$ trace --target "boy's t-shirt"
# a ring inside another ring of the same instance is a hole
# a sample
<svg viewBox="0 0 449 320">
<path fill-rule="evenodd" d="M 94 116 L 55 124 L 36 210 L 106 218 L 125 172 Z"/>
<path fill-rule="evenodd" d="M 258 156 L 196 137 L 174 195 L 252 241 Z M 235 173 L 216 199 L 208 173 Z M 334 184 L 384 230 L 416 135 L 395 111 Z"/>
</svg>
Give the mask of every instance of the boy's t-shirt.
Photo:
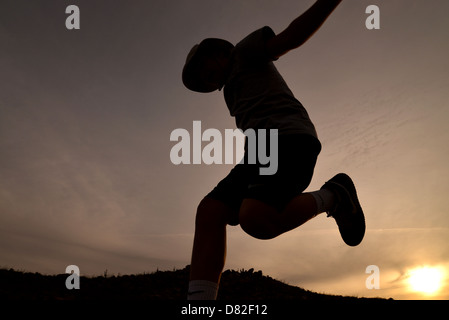
<svg viewBox="0 0 449 320">
<path fill-rule="evenodd" d="M 266 48 L 266 41 L 276 35 L 270 27 L 264 27 L 250 34 L 236 45 L 231 56 L 231 67 L 229 76 L 225 84 L 224 91 L 225 100 L 231 115 L 235 116 L 237 127 L 244 131 L 249 128 L 256 129 L 278 129 L 278 135 L 293 134 L 304 134 L 313 136 L 318 139 L 315 128 L 307 112 L 303 106 L 295 97 L 274 65 L 273 60 L 268 54 Z"/>
</svg>

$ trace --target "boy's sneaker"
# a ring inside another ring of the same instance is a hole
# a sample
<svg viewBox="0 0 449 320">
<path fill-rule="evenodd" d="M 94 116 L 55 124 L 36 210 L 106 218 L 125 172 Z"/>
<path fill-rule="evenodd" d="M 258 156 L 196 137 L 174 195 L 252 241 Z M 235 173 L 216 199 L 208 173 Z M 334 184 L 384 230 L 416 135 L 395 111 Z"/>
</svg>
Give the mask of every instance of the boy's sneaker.
<svg viewBox="0 0 449 320">
<path fill-rule="evenodd" d="M 337 199 L 335 208 L 328 212 L 328 217 L 333 217 L 336 221 L 341 235 L 345 243 L 350 246 L 356 246 L 361 243 L 364 236 L 366 227 L 364 215 L 358 199 L 355 187 L 350 177 L 343 173 L 339 173 L 323 185 L 322 189 L 326 189 L 332 191 L 335 195 Z"/>
</svg>

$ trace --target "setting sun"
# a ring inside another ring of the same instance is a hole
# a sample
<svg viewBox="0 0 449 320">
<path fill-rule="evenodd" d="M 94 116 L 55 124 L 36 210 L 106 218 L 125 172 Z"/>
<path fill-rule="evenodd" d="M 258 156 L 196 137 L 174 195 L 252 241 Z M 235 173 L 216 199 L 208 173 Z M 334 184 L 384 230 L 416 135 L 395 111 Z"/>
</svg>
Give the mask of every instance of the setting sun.
<svg viewBox="0 0 449 320">
<path fill-rule="evenodd" d="M 410 270 L 408 280 L 410 286 L 413 291 L 421 292 L 430 295 L 436 293 L 440 288 L 442 284 L 443 277 L 443 273 L 441 269 L 436 267 L 429 267 L 420 267 Z"/>
</svg>

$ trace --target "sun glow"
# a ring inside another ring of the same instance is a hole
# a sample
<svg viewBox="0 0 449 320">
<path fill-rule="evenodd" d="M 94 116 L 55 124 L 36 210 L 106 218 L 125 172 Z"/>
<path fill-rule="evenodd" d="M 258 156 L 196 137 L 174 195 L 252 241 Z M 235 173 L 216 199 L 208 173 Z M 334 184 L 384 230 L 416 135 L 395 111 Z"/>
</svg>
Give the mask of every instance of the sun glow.
<svg viewBox="0 0 449 320">
<path fill-rule="evenodd" d="M 434 267 L 430 267 L 426 266 L 416 268 L 409 271 L 408 282 L 412 290 L 415 291 L 430 295 L 435 294 L 440 288 L 442 286 L 444 274 L 440 268 Z"/>
</svg>

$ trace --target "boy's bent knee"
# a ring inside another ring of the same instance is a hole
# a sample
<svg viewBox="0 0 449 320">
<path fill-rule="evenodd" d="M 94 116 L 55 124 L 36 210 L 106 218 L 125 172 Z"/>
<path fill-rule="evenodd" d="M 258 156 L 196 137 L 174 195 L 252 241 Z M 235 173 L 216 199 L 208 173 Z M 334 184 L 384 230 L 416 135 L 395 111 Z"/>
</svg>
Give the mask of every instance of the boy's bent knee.
<svg viewBox="0 0 449 320">
<path fill-rule="evenodd" d="M 277 237 L 280 233 L 278 230 L 277 226 L 270 217 L 274 214 L 278 214 L 276 210 L 260 201 L 252 199 L 245 199 L 240 210 L 239 216 L 240 224 L 241 228 L 248 234 L 253 237 L 262 240 L 268 240 Z"/>
</svg>

